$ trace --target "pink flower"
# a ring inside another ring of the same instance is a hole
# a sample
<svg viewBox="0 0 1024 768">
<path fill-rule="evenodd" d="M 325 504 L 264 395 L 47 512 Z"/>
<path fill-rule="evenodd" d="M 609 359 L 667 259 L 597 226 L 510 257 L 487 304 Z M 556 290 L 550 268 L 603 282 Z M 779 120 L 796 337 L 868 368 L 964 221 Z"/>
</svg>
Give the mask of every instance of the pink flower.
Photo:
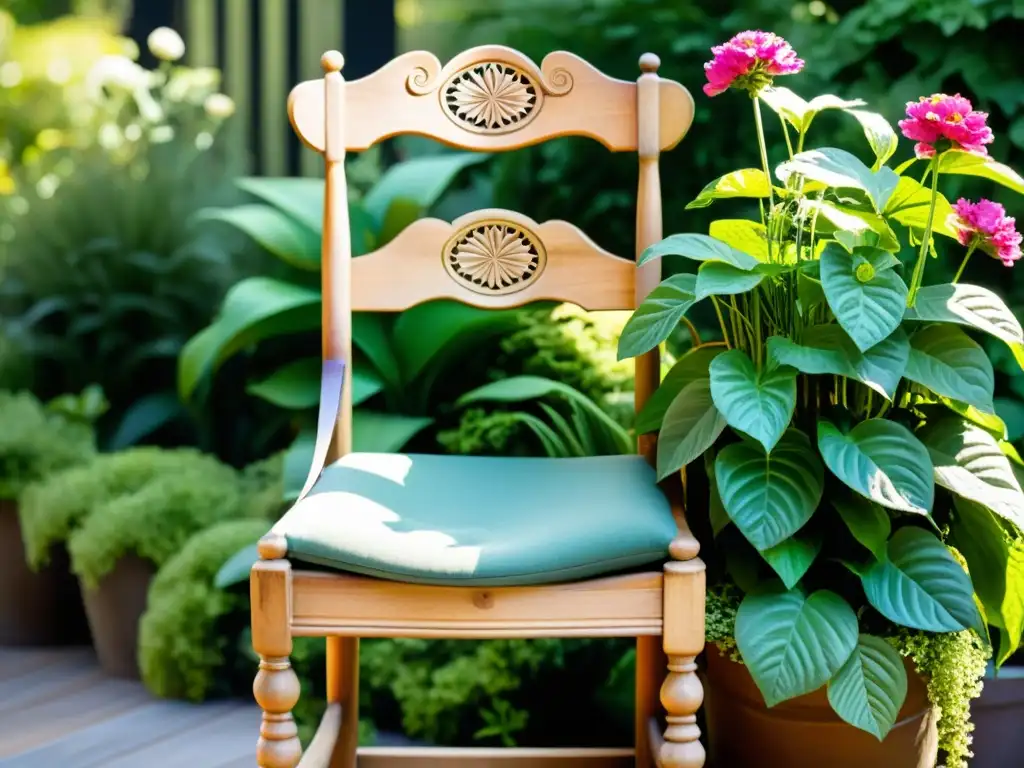
<svg viewBox="0 0 1024 768">
<path fill-rule="evenodd" d="M 907 119 L 900 121 L 899 125 L 905 137 L 918 142 L 915 147 L 916 154 L 920 159 L 934 156 L 938 144 L 941 152 L 947 148 L 955 148 L 981 155 L 987 155 L 986 145 L 993 142 L 993 133 L 986 123 L 988 114 L 974 110 L 970 101 L 959 95 L 935 94 L 929 97 L 921 97 L 918 102 L 908 102 L 906 110 Z"/>
<path fill-rule="evenodd" d="M 975 204 L 961 197 L 954 207 L 957 219 L 955 223 L 960 243 L 965 246 L 976 246 L 995 258 L 999 258 L 1005 266 L 1010 267 L 1021 258 L 1021 249 L 1022 235 L 1016 231 L 1015 218 L 1006 216 L 1004 206 L 983 198 Z"/>
<path fill-rule="evenodd" d="M 803 70 L 805 62 L 797 57 L 796 53 L 787 41 L 773 33 L 758 31 L 746 31 L 738 34 L 724 44 L 711 48 L 714 58 L 704 65 L 708 83 L 702 88 L 708 96 L 717 96 L 732 87 L 743 88 L 755 95 L 772 82 L 772 76 L 794 74 Z"/>
</svg>

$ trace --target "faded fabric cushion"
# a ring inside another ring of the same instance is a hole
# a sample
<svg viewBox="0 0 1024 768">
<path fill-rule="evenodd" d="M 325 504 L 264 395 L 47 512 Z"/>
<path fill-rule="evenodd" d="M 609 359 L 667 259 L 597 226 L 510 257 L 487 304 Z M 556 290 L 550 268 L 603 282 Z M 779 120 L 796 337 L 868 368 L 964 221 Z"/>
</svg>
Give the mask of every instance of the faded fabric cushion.
<svg viewBox="0 0 1024 768">
<path fill-rule="evenodd" d="M 273 529 L 287 538 L 289 558 L 340 570 L 405 582 L 444 585 L 528 585 L 582 579 L 663 561 L 677 529 L 667 500 L 656 484 L 654 472 L 640 456 L 557 459 L 354 453 L 326 468 L 308 496 L 296 504 Z"/>
</svg>

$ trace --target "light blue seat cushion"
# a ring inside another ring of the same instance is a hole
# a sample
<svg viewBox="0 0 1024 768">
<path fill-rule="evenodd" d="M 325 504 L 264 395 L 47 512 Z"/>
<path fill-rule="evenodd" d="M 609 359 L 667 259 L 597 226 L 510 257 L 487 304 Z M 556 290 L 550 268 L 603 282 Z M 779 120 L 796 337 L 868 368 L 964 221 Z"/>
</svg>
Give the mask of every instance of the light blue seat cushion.
<svg viewBox="0 0 1024 768">
<path fill-rule="evenodd" d="M 654 472 L 640 456 L 555 459 L 354 453 L 326 468 L 308 496 L 296 504 L 273 529 L 287 538 L 289 558 L 335 569 L 405 582 L 444 585 L 532 585 L 593 577 L 664 561 L 677 529 L 668 503 L 655 481 Z"/>
</svg>

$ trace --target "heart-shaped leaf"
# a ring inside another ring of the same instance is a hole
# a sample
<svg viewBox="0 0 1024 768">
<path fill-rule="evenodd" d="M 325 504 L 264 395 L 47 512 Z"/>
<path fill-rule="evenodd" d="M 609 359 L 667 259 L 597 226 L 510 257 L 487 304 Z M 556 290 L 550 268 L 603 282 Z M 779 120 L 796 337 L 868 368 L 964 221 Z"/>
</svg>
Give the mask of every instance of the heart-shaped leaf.
<svg viewBox="0 0 1024 768">
<path fill-rule="evenodd" d="M 667 409 L 684 387 L 696 379 L 709 379 L 709 367 L 712 360 L 726 350 L 722 345 L 704 345 L 690 350 L 673 365 L 654 393 L 647 401 L 637 417 L 634 427 L 637 434 L 643 434 L 658 431 L 661 427 Z"/>
<path fill-rule="evenodd" d="M 829 682 L 827 693 L 830 704 L 835 712 L 846 722 L 873 735 L 881 741 L 890 731 L 906 698 L 908 683 L 907 672 L 900 654 L 884 639 L 861 633 L 855 649 L 843 666 Z"/>
<path fill-rule="evenodd" d="M 769 257 L 767 230 L 763 224 L 746 219 L 726 219 L 713 221 L 709 228 L 709 235 L 731 246 L 756 258 L 762 262 L 767 262 Z"/>
<path fill-rule="evenodd" d="M 843 494 L 831 499 L 832 504 L 855 539 L 874 554 L 877 559 L 885 559 L 886 547 L 891 531 L 891 521 L 889 513 L 882 507 L 861 496 L 853 494 Z"/>
<path fill-rule="evenodd" d="M 832 473 L 854 491 L 890 509 L 926 515 L 930 514 L 934 499 L 934 482 L 928 450 L 908 429 L 893 421 L 877 418 L 859 422 L 846 435 L 826 420 L 818 421 L 818 447 L 825 462 Z"/>
<path fill-rule="evenodd" d="M 891 401 L 902 377 L 910 352 L 909 342 L 904 331 L 899 327 L 888 337 L 863 353 L 841 327 L 834 325 L 822 325 L 806 328 L 800 345 L 784 337 L 772 337 L 768 339 L 768 358 L 776 364 L 791 366 L 804 373 L 814 375 L 830 374 L 844 376 L 860 381 Z"/>
<path fill-rule="evenodd" d="M 933 324 L 925 327 L 912 335 L 910 340 L 911 348 L 904 375 L 908 379 L 926 387 L 936 394 L 967 403 L 986 413 L 994 413 L 993 395 L 995 380 L 993 367 L 983 348 L 975 342 L 956 326 L 949 324 Z"/>
<path fill-rule="evenodd" d="M 657 468 L 659 479 L 664 478 L 695 460 L 711 447 L 725 428 L 726 420 L 713 404 L 709 379 L 697 379 L 683 388 L 667 409 L 659 436 L 657 451 Z"/>
<path fill-rule="evenodd" d="M 1011 537 L 1003 525 L 989 510 L 978 504 L 958 498 L 954 501 L 957 513 L 951 522 L 951 531 L 956 547 L 966 560 L 975 590 L 984 608 L 989 623 L 1000 628 L 1000 647 L 995 661 L 999 666 L 1018 649 L 1024 628 L 1024 545 L 1018 537 Z"/>
<path fill-rule="evenodd" d="M 685 314 L 696 302 L 695 293 L 696 275 L 681 273 L 670 277 L 660 283 L 632 314 L 623 329 L 618 344 L 618 360 L 639 356 L 655 348 L 672 334 Z"/>
<path fill-rule="evenodd" d="M 758 372 L 749 357 L 740 350 L 731 350 L 716 357 L 710 365 L 711 393 L 716 407 L 723 415 L 730 426 L 747 434 L 759 441 L 767 452 L 771 452 L 788 427 L 796 405 L 796 370 L 787 366 L 772 366 Z"/>
<path fill-rule="evenodd" d="M 903 319 L 908 289 L 902 279 L 891 267 L 891 255 L 879 249 L 858 248 L 851 254 L 837 244 L 830 244 L 822 254 L 820 261 L 821 282 L 829 304 L 839 323 L 850 336 L 861 351 L 866 351 L 893 333 Z"/>
<path fill-rule="evenodd" d="M 817 508 L 823 492 L 824 471 L 806 435 L 795 429 L 790 429 L 783 436 L 769 456 L 757 442 L 746 441 L 729 445 L 720 452 L 716 460 L 715 469 L 719 492 L 725 509 L 736 526 L 758 550 L 763 551 L 779 544 L 793 535 L 805 525 Z"/>
<path fill-rule="evenodd" d="M 667 255 L 681 256 L 696 261 L 721 261 L 743 270 L 751 270 L 760 263 L 757 259 L 707 235 L 693 234 L 674 234 L 647 248 L 638 259 L 638 266 Z"/>
<path fill-rule="evenodd" d="M 785 592 L 777 591 L 746 594 L 737 612 L 735 636 L 742 658 L 769 707 L 784 701 L 819 689 L 844 665 L 857 644 L 858 624 L 856 615 L 848 603 L 833 592 L 821 590 L 807 596 L 799 588 Z"/>
<path fill-rule="evenodd" d="M 974 590 L 968 575 L 941 541 L 928 531 L 915 527 L 903 527 L 894 534 L 888 545 L 888 558 L 869 567 L 860 578 L 869 603 L 884 616 L 898 625 L 930 632 L 953 632 L 977 627 L 984 634 L 982 621 L 974 600 Z"/>
<path fill-rule="evenodd" d="M 984 429 L 968 421 L 953 417 L 928 422 L 917 434 L 928 450 L 934 467 L 935 481 L 943 487 L 964 498 L 981 504 L 1018 527 L 1024 530 L 1024 493 L 1013 471 L 1009 460 L 1002 450 L 997 439 Z"/>
<path fill-rule="evenodd" d="M 778 166 L 776 174 L 786 184 L 791 176 L 796 175 L 824 184 L 828 187 L 840 189 L 858 189 L 866 193 L 876 211 L 881 212 L 898 184 L 899 178 L 892 170 L 885 166 L 874 172 L 850 152 L 835 148 L 823 148 L 799 153 L 790 160 Z"/>
<path fill-rule="evenodd" d="M 762 170 L 749 168 L 734 171 L 718 178 L 706 185 L 697 197 L 686 206 L 686 210 L 709 207 L 714 200 L 732 198 L 769 198 L 769 184 L 767 178 Z"/>
<path fill-rule="evenodd" d="M 987 333 L 1004 342 L 1009 346 L 1019 366 L 1024 370 L 1024 330 L 1015 315 L 997 295 L 988 289 L 968 284 L 959 283 L 927 286 L 918 291 L 915 306 L 905 309 L 905 317 L 909 320 L 932 322 L 949 322 L 972 327 Z"/>
<path fill-rule="evenodd" d="M 787 589 L 792 589 L 803 577 L 821 551 L 823 540 L 821 534 L 811 535 L 802 533 L 790 538 L 760 553 L 778 575 Z"/>
</svg>

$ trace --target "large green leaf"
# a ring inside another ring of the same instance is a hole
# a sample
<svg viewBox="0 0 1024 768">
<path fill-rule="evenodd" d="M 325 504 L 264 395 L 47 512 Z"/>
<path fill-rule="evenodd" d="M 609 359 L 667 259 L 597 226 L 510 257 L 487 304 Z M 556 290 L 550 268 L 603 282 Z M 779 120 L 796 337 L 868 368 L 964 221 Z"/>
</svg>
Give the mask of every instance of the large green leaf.
<svg viewBox="0 0 1024 768">
<path fill-rule="evenodd" d="M 833 592 L 820 590 L 808 596 L 799 588 L 787 592 L 775 591 L 747 594 L 739 607 L 736 618 L 736 642 L 744 662 L 769 707 L 784 701 L 819 689 L 844 665 L 857 644 L 858 624 L 856 615 L 847 602 Z"/>
<path fill-rule="evenodd" d="M 831 498 L 831 502 L 846 526 L 857 541 L 874 554 L 877 559 L 884 559 L 886 555 L 886 547 L 891 531 L 891 519 L 889 513 L 879 505 L 862 496 L 853 494 L 843 494 Z"/>
<path fill-rule="evenodd" d="M 320 323 L 320 293 L 315 290 L 264 277 L 253 277 L 241 281 L 229 290 L 219 313 L 213 323 L 191 339 L 185 346 L 179 358 L 178 373 L 178 391 L 183 400 L 188 401 L 202 378 L 214 372 L 221 363 L 246 346 L 268 338 L 317 329 Z"/>
<path fill-rule="evenodd" d="M 876 157 L 873 169 L 877 171 L 895 152 L 898 146 L 898 137 L 891 125 L 881 114 L 869 111 L 857 109 L 846 109 L 845 111 L 856 119 L 860 124 L 867 140 Z"/>
<path fill-rule="evenodd" d="M 199 221 L 216 221 L 225 223 L 241 231 L 273 255 L 292 266 L 303 270 L 319 271 L 321 258 L 320 251 L 320 237 L 314 230 L 269 205 L 259 204 L 248 204 L 225 208 L 209 208 L 199 212 L 196 217 Z"/>
<path fill-rule="evenodd" d="M 1007 457 L 1001 449 L 998 440 L 984 429 L 968 421 L 953 417 L 930 421 L 918 431 L 918 437 L 927 447 L 933 463 L 936 482 L 961 497 L 981 504 L 1018 527 L 1024 530 L 1024 494 Z"/>
<path fill-rule="evenodd" d="M 1019 365 L 1024 369 L 1024 330 L 1015 315 L 996 294 L 985 288 L 968 284 L 958 283 L 927 286 L 921 289 L 917 296 L 915 306 L 906 309 L 905 315 L 908 320 L 932 322 L 949 322 L 972 327 L 987 333 L 1005 342 L 1010 348 Z"/>
<path fill-rule="evenodd" d="M 390 167 L 364 198 L 363 204 L 367 212 L 382 226 L 389 210 L 398 201 L 408 201 L 419 207 L 421 214 L 426 212 L 437 202 L 459 174 L 469 167 L 487 160 L 489 156 L 485 154 L 457 152 L 422 156 L 403 161 Z"/>
<path fill-rule="evenodd" d="M 779 86 L 771 86 L 761 92 L 760 97 L 767 105 L 788 122 L 799 132 L 805 133 L 818 113 L 827 109 L 836 109 L 845 110 L 863 106 L 865 102 L 861 100 L 846 100 L 830 94 L 823 94 L 816 97 L 809 102 L 787 88 Z"/>
<path fill-rule="evenodd" d="M 806 436 L 794 428 L 785 433 L 769 456 L 757 442 L 745 441 L 727 446 L 716 457 L 715 470 L 720 496 L 730 518 L 747 539 L 760 551 L 774 547 L 800 530 L 810 519 L 819 504 L 823 492 L 824 470 Z"/>
<path fill-rule="evenodd" d="M 804 215 L 812 217 L 818 234 L 831 236 L 845 245 L 851 250 L 859 246 L 873 246 L 892 252 L 900 250 L 901 245 L 896 234 L 883 216 L 870 210 L 862 210 L 827 200 L 805 199 L 799 202 L 801 211 Z"/>
<path fill-rule="evenodd" d="M 859 381 L 890 400 L 903 376 L 910 351 L 909 341 L 904 331 L 898 328 L 888 337 L 863 353 L 843 329 L 834 324 L 808 327 L 804 332 L 801 345 L 783 337 L 768 338 L 768 357 L 777 364 L 791 366 L 804 373 L 814 375 L 830 374 L 848 377 Z"/>
<path fill-rule="evenodd" d="M 667 409 L 685 386 L 697 379 L 708 379 L 710 362 L 725 351 L 725 347 L 720 345 L 705 345 L 691 349 L 673 365 L 654 393 L 647 401 L 637 416 L 634 428 L 638 435 L 658 431 L 661 427 Z"/>
<path fill-rule="evenodd" d="M 873 171 L 852 154 L 836 148 L 823 148 L 799 153 L 790 160 L 781 164 L 777 170 L 777 175 L 786 184 L 794 174 L 836 189 L 859 189 L 865 193 L 876 211 L 881 213 L 897 185 L 899 178 L 888 166 Z"/>
<path fill-rule="evenodd" d="M 265 177 L 245 177 L 236 181 L 238 187 L 249 194 L 262 200 L 287 215 L 317 236 L 317 241 L 322 231 L 325 181 L 321 178 Z"/>
<path fill-rule="evenodd" d="M 282 367 L 266 378 L 248 385 L 247 392 L 280 407 L 290 409 L 304 409 L 318 406 L 320 395 L 320 379 L 322 371 L 322 362 L 320 358 L 302 358 Z M 358 366 L 352 369 L 352 405 L 357 406 L 383 390 L 383 384 L 375 373 L 363 366 Z"/>
<path fill-rule="evenodd" d="M 990 623 L 1000 628 L 1000 647 L 995 661 L 999 666 L 1018 649 L 1024 628 L 1024 545 L 1018 537 L 1011 537 L 997 518 L 983 506 L 958 498 L 955 503 L 957 513 L 951 522 L 951 530 L 956 548 L 966 559 L 971 579 Z"/>
<path fill-rule="evenodd" d="M 896 189 L 886 206 L 883 214 L 905 226 L 923 232 L 927 225 L 927 220 L 931 204 L 931 190 L 909 176 L 905 176 L 900 178 Z M 944 196 L 938 193 L 932 225 L 932 231 L 956 240 L 957 232 L 950 222 L 953 211 L 952 206 Z"/>
<path fill-rule="evenodd" d="M 762 262 L 768 262 L 769 252 L 767 229 L 763 224 L 746 219 L 724 219 L 711 222 L 709 229 L 709 234 L 716 239 L 752 256 Z"/>
<path fill-rule="evenodd" d="M 863 353 L 892 334 L 903 318 L 908 290 L 901 277 L 890 266 L 891 255 L 879 249 L 859 248 L 850 253 L 840 246 L 831 243 L 822 254 L 820 272 L 823 289 L 837 320 Z"/>
<path fill-rule="evenodd" d="M 873 735 L 880 740 L 884 739 L 894 725 L 907 694 L 908 680 L 902 657 L 889 643 L 878 637 L 860 634 L 855 650 L 843 666 L 828 683 L 828 699 L 834 711 L 846 722 Z"/>
<path fill-rule="evenodd" d="M 715 455 L 713 450 L 709 450 L 704 453 L 704 466 L 708 481 L 708 496 L 709 518 L 713 534 L 716 538 L 731 522 L 724 508 L 718 491 L 714 468 Z"/>
<path fill-rule="evenodd" d="M 774 265 L 761 265 L 753 270 L 745 270 L 726 263 L 715 261 L 711 261 L 701 264 L 698 270 L 694 291 L 694 297 L 697 302 L 711 296 L 730 296 L 749 292 L 759 285 L 767 276 L 768 267 Z"/>
<path fill-rule="evenodd" d="M 888 543 L 887 559 L 872 565 L 862 573 L 861 580 L 869 603 L 884 616 L 898 625 L 931 632 L 950 632 L 976 628 L 983 632 L 982 620 L 974 601 L 974 592 L 970 578 L 946 547 L 937 537 L 925 530 L 912 526 L 899 529 Z"/>
<path fill-rule="evenodd" d="M 822 549 L 823 540 L 821 535 L 806 535 L 802 533 L 785 540 L 779 544 L 760 553 L 778 575 L 787 589 L 792 589 L 804 576 Z"/>
<path fill-rule="evenodd" d="M 911 349 L 904 376 L 908 379 L 926 387 L 936 394 L 967 403 L 986 413 L 994 413 L 993 393 L 995 382 L 993 367 L 984 349 L 956 326 L 949 324 L 935 324 L 927 326 L 913 334 L 910 339 Z"/>
<path fill-rule="evenodd" d="M 431 418 L 388 413 L 380 413 L 360 409 L 353 412 L 353 447 L 356 451 L 370 453 L 393 453 L 402 449 L 414 436 L 433 423 Z"/>
<path fill-rule="evenodd" d="M 696 275 L 681 273 L 669 277 L 656 287 L 632 314 L 623 329 L 618 344 L 618 360 L 633 357 L 646 353 L 664 341 L 674 332 L 683 316 L 697 302 L 694 295 Z"/>
<path fill-rule="evenodd" d="M 670 255 L 680 256 L 697 261 L 717 261 L 724 262 L 740 269 L 749 271 L 761 263 L 755 258 L 707 235 L 695 234 L 674 234 L 647 248 L 638 259 L 638 265 L 642 265 L 654 259 Z"/>
<path fill-rule="evenodd" d="M 657 445 L 657 471 L 659 479 L 666 477 L 692 462 L 713 445 L 726 426 L 726 420 L 714 405 L 710 390 L 710 380 L 706 379 L 694 379 L 682 389 L 666 410 Z"/>
<path fill-rule="evenodd" d="M 705 208 L 711 205 L 713 201 L 720 199 L 737 198 L 767 198 L 769 194 L 769 182 L 763 171 L 759 169 L 741 169 L 727 174 L 709 183 L 692 202 L 687 205 L 687 209 Z"/>
<path fill-rule="evenodd" d="M 710 365 L 711 394 L 716 407 L 731 427 L 747 434 L 759 441 L 767 452 L 771 452 L 788 427 L 796 405 L 796 370 L 787 366 L 767 366 L 758 372 L 748 356 L 742 350 L 731 350 L 716 357 Z"/>
<path fill-rule="evenodd" d="M 890 509 L 926 515 L 930 514 L 934 500 L 934 481 L 928 451 L 909 430 L 896 422 L 885 419 L 870 419 L 856 424 L 846 435 L 828 421 L 818 420 L 818 446 L 825 463 L 833 474 L 854 491 Z"/>
<path fill-rule="evenodd" d="M 352 315 L 352 330 L 354 347 L 360 351 L 372 365 L 382 381 L 392 390 L 392 394 L 398 395 L 402 392 L 404 381 L 391 339 L 391 317 L 377 313 L 357 312 Z"/>
<path fill-rule="evenodd" d="M 1020 194 L 1024 194 L 1024 179 L 1010 167 L 998 162 L 987 156 L 981 156 L 971 153 L 953 150 L 945 152 L 941 159 L 939 167 L 941 173 L 981 177 L 998 183 Z"/>
</svg>

